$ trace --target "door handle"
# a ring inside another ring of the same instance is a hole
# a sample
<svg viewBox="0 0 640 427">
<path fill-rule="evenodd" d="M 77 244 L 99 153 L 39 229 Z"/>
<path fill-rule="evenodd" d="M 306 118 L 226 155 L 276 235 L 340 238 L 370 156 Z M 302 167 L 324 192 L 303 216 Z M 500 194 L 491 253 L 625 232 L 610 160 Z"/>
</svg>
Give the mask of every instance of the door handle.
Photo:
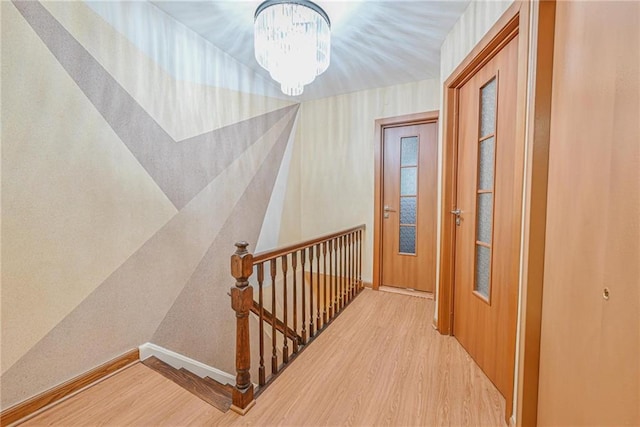
<svg viewBox="0 0 640 427">
<path fill-rule="evenodd" d="M 395 212 L 397 211 L 391 208 L 387 205 L 385 205 L 384 208 L 384 212 Z"/>
<path fill-rule="evenodd" d="M 459 209 L 455 209 L 450 211 L 451 214 L 455 215 L 455 220 L 456 226 L 460 226 L 461 224 L 461 217 L 462 211 Z"/>
</svg>

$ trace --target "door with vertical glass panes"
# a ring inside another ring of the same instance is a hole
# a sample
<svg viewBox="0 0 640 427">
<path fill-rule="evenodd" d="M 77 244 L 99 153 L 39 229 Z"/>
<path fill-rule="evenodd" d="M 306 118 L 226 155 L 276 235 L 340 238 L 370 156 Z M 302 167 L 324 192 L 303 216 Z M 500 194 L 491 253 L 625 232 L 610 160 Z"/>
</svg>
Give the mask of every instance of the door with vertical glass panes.
<svg viewBox="0 0 640 427">
<path fill-rule="evenodd" d="M 435 289 L 437 190 L 437 122 L 384 128 L 383 141 L 382 253 L 382 285 L 431 292 Z"/>
<path fill-rule="evenodd" d="M 466 82 L 459 92 L 458 107 L 457 194 L 455 207 L 450 213 L 456 217 L 456 231 L 453 334 L 507 399 L 511 398 L 513 383 L 521 226 L 522 194 L 523 147 L 516 143 L 516 116 L 518 41 L 517 35 Z"/>
</svg>

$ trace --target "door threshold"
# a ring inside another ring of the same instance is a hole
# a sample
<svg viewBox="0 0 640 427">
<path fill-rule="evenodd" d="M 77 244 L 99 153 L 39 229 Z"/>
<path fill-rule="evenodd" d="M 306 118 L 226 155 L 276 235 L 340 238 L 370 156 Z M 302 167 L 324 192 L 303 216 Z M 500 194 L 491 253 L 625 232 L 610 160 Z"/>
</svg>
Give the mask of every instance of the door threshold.
<svg viewBox="0 0 640 427">
<path fill-rule="evenodd" d="M 379 291 L 399 294 L 417 297 L 420 298 L 429 299 L 433 300 L 434 298 L 433 293 L 415 290 L 411 289 L 399 288 L 388 286 L 382 285 L 379 287 Z"/>
</svg>

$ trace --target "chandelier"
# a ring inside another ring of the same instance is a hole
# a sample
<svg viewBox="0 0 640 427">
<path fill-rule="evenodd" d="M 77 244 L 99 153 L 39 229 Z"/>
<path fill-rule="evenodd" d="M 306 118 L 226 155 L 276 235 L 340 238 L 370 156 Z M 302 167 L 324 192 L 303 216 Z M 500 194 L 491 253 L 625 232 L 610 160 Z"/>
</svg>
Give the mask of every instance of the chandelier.
<svg viewBox="0 0 640 427">
<path fill-rule="evenodd" d="M 290 96 L 297 96 L 303 94 L 304 86 L 314 81 L 315 77 L 321 74 L 328 68 L 330 61 L 330 21 L 325 11 L 313 2 L 306 0 L 267 0 L 260 4 L 255 12 L 254 35 L 255 56 L 258 63 L 270 73 L 271 78 L 280 83 L 282 92 Z"/>
</svg>

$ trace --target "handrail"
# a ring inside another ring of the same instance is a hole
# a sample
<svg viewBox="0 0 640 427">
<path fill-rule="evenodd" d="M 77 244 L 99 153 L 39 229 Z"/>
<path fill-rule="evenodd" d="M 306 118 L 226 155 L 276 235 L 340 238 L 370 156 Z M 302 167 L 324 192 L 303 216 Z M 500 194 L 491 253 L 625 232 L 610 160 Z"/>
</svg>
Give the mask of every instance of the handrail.
<svg viewBox="0 0 640 427">
<path fill-rule="evenodd" d="M 275 259 L 289 253 L 310 247 L 329 240 L 360 230 L 365 230 L 366 226 L 365 223 L 357 226 L 337 232 L 328 234 L 299 243 L 261 252 L 253 255 L 253 262 L 254 264 Z"/>
<path fill-rule="evenodd" d="M 247 251 L 248 242 L 236 242 L 237 251 L 231 256 L 231 274 L 237 280 L 230 293 L 232 309 L 236 312 L 236 385 L 233 389 L 231 410 L 243 415 L 255 404 L 255 399 L 304 348 L 322 332 L 363 289 L 363 283 L 361 279 L 365 224 L 254 255 Z M 255 395 L 250 373 L 251 361 L 249 315 L 252 311 L 256 315 L 258 322 L 259 361 L 258 366 L 258 390 Z M 267 373 L 268 365 L 265 361 L 265 331 L 265 323 L 271 328 L 271 367 L 269 377 Z M 254 290 L 249 280 L 255 270 L 257 277 L 258 301 L 254 301 Z M 264 289 L 270 289 L 270 311 L 265 306 Z M 283 340 L 277 340 L 277 332 L 282 334 Z M 288 344 L 290 340 L 294 343 L 291 352 Z"/>
</svg>

